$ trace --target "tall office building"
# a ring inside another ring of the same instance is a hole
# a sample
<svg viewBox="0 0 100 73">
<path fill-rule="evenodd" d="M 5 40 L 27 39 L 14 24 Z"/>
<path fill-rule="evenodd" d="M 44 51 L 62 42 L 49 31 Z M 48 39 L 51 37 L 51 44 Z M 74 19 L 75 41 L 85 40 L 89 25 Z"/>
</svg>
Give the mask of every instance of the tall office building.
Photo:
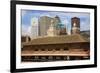
<svg viewBox="0 0 100 73">
<path fill-rule="evenodd" d="M 38 32 L 38 19 L 33 17 L 31 20 L 31 33 L 30 31 L 31 35 L 31 39 L 37 37 L 39 33 Z"/>
<path fill-rule="evenodd" d="M 57 34 L 57 32 L 56 27 L 52 26 L 54 25 L 54 20 L 52 18 L 51 23 L 48 30 L 47 31 L 47 36 L 56 36 Z"/>
<path fill-rule="evenodd" d="M 57 16 L 56 15 L 53 19 L 54 20 L 54 24 L 55 28 L 60 22 L 61 24 L 61 21 L 59 17 Z"/>
<path fill-rule="evenodd" d="M 40 36 L 44 36 L 47 35 L 47 30 L 48 30 L 51 23 L 51 20 L 52 18 L 46 16 L 42 16 L 41 18 L 40 16 L 39 23 L 39 34 Z"/>
<path fill-rule="evenodd" d="M 39 22 L 39 34 L 40 36 L 44 36 L 47 35 L 47 30 L 49 29 L 51 22 L 52 19 L 53 21 L 53 27 L 56 27 L 58 23 L 60 23 L 61 22 L 59 17 L 57 16 L 56 16 L 53 18 L 45 16 L 41 16 L 43 17 L 40 17 Z"/>
</svg>

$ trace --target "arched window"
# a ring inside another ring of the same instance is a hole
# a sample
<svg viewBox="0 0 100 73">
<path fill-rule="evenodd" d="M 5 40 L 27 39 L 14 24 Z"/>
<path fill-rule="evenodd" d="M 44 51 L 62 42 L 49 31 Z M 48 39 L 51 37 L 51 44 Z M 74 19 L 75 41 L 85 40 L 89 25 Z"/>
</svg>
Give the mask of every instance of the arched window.
<svg viewBox="0 0 100 73">
<path fill-rule="evenodd" d="M 41 51 L 45 51 L 44 47 L 43 49 L 42 47 Z"/>
<path fill-rule="evenodd" d="M 52 51 L 51 47 L 50 49 L 49 47 L 48 51 Z"/>
<path fill-rule="evenodd" d="M 60 51 L 60 48 L 57 48 L 54 50 L 59 51 Z"/>
<path fill-rule="evenodd" d="M 34 49 L 34 51 L 38 51 L 38 49 Z"/>
<path fill-rule="evenodd" d="M 62 50 L 66 51 L 70 50 L 66 47 Z"/>
</svg>

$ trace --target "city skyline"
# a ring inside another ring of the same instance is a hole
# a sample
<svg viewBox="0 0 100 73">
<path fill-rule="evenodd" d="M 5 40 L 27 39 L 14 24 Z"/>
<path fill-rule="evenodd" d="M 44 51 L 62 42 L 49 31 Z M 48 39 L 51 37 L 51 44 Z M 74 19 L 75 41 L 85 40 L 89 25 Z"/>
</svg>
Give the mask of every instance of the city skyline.
<svg viewBox="0 0 100 73">
<path fill-rule="evenodd" d="M 81 31 L 90 30 L 90 14 L 88 13 L 82 13 L 68 12 L 63 12 L 51 11 L 47 11 L 33 10 L 22 10 L 21 12 L 21 16 L 22 20 L 21 18 L 22 22 L 21 20 L 22 30 L 22 36 L 24 34 L 28 34 L 29 35 L 30 34 L 31 24 L 31 19 L 34 18 L 34 21 L 38 22 L 38 19 L 43 16 L 47 16 L 52 18 L 56 16 L 58 16 L 60 19 L 62 24 L 65 24 L 67 28 L 68 32 L 70 32 L 71 28 L 71 19 L 72 17 L 76 17 L 80 18 L 80 29 Z"/>
</svg>

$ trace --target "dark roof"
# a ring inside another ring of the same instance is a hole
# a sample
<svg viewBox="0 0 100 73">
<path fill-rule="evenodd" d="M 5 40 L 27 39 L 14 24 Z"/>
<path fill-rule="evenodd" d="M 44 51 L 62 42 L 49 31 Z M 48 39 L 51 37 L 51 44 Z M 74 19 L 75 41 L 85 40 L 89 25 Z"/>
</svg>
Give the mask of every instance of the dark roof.
<svg viewBox="0 0 100 73">
<path fill-rule="evenodd" d="M 81 18 L 76 17 L 71 18 L 74 19 L 79 19 Z"/>
<path fill-rule="evenodd" d="M 51 36 L 39 37 L 34 39 L 29 42 L 22 44 L 25 45 L 34 45 L 47 44 L 55 44 L 68 43 L 72 43 L 85 42 L 89 42 L 89 40 L 88 40 L 82 36 L 78 34 L 74 34 L 72 35 L 65 35 L 55 36 L 51 37 L 53 36 L 49 37 Z"/>
</svg>

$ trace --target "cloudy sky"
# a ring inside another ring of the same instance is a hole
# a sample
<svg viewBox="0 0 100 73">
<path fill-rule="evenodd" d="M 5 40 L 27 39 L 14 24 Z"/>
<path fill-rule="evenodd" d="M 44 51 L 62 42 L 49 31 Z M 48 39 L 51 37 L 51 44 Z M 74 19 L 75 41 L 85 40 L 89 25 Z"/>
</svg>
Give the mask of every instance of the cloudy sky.
<svg viewBox="0 0 100 73">
<path fill-rule="evenodd" d="M 83 31 L 91 29 L 90 28 L 90 14 L 89 13 L 85 13 L 79 12 L 81 13 L 69 12 L 62 12 L 58 11 L 60 12 L 52 11 L 47 11 L 33 10 L 21 10 L 21 20 L 22 30 L 22 34 L 29 34 L 31 25 L 31 19 L 34 18 L 34 21 L 38 22 L 36 21 L 42 16 L 55 17 L 56 15 L 59 16 L 62 23 L 65 24 L 69 32 L 71 29 L 71 18 L 76 17 L 80 18 L 80 30 Z"/>
</svg>

